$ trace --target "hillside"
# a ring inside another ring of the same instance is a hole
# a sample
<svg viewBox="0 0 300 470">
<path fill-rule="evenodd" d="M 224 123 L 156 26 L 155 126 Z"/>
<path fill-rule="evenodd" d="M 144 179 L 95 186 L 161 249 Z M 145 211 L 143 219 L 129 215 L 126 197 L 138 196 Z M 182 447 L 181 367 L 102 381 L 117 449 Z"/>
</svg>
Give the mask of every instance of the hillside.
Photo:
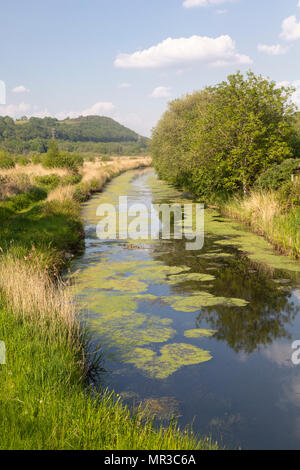
<svg viewBox="0 0 300 470">
<path fill-rule="evenodd" d="M 7 116 L 5 117 L 0 117 L 0 147 L 13 152 L 36 151 L 43 152 L 47 150 L 48 141 L 54 133 L 57 140 L 62 148 L 66 148 L 71 150 L 94 151 L 109 153 L 126 148 L 132 149 L 136 151 L 141 150 L 146 147 L 148 139 L 140 136 L 135 132 L 129 129 L 112 119 L 107 117 L 93 116 L 81 117 L 74 119 L 66 119 L 61 121 L 57 119 L 48 117 L 42 118 L 31 117 L 29 120 L 25 117 L 15 121 L 11 118 Z"/>
</svg>

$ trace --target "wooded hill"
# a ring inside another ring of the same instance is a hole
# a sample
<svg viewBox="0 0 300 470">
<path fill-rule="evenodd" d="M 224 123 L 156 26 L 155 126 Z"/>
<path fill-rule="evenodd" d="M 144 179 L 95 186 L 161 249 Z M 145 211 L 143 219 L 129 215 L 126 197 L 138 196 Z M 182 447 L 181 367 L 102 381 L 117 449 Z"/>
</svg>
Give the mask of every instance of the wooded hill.
<svg viewBox="0 0 300 470">
<path fill-rule="evenodd" d="M 125 147 L 131 147 L 143 149 L 147 146 L 148 139 L 141 136 L 112 119 L 107 117 L 93 116 L 80 117 L 75 119 L 67 119 L 60 121 L 57 119 L 48 117 L 42 118 L 31 117 L 29 120 L 25 117 L 15 121 L 11 118 L 7 116 L 5 117 L 0 117 L 0 147 L 13 152 L 32 151 L 43 152 L 47 150 L 47 143 L 54 133 L 57 140 L 64 146 L 68 143 L 77 143 L 71 150 L 81 150 L 81 143 L 110 144 L 125 144 Z M 100 145 L 99 151 L 105 149 L 106 145 Z M 91 149 L 95 150 L 92 145 Z"/>
</svg>

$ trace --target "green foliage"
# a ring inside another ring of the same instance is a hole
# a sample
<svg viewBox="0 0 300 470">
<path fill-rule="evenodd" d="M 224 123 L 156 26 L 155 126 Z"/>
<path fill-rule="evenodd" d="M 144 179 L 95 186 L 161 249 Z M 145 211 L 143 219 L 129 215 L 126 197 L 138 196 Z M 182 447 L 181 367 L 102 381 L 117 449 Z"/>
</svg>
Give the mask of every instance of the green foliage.
<svg viewBox="0 0 300 470">
<path fill-rule="evenodd" d="M 21 166 L 26 166 L 30 163 L 30 159 L 26 156 L 24 155 L 17 155 L 15 158 L 16 163 Z"/>
<path fill-rule="evenodd" d="M 281 204 L 285 211 L 298 207 L 300 207 L 300 182 L 296 182 L 288 181 L 286 183 L 282 185 L 278 191 L 278 198 Z"/>
<path fill-rule="evenodd" d="M 14 168 L 15 166 L 15 162 L 13 158 L 6 152 L 1 151 L 0 154 L 0 168 L 3 169 L 7 169 Z"/>
<path fill-rule="evenodd" d="M 291 180 L 291 176 L 294 170 L 300 166 L 300 159 L 287 159 L 279 165 L 273 165 L 261 174 L 257 180 L 255 186 L 260 189 L 267 190 L 276 190 L 280 188 L 284 183 L 289 183 Z"/>
<path fill-rule="evenodd" d="M 33 164 L 38 165 L 36 164 L 41 164 L 43 158 L 41 154 L 36 153 L 32 155 L 31 160 Z"/>
<path fill-rule="evenodd" d="M 14 212 L 18 212 L 28 208 L 33 204 L 46 198 L 47 196 L 47 192 L 41 188 L 35 187 L 26 192 L 15 196 L 8 199 L 3 203 L 2 202 L 2 207 L 6 208 Z"/>
<path fill-rule="evenodd" d="M 35 179 L 35 183 L 39 186 L 47 190 L 48 191 L 55 189 L 60 183 L 61 185 L 61 178 L 57 175 L 53 174 L 53 175 L 40 176 L 36 176 Z"/>
<path fill-rule="evenodd" d="M 153 132 L 152 151 L 155 166 L 160 176 L 175 184 L 186 188 L 202 197 L 209 198 L 243 191 L 245 195 L 253 185 L 258 174 L 273 164 L 294 156 L 294 149 L 292 142 L 295 133 L 292 120 L 294 109 L 288 102 L 292 89 L 277 88 L 275 83 L 249 72 L 246 77 L 238 72 L 219 84 L 170 103 L 169 108 Z"/>
<path fill-rule="evenodd" d="M 65 168 L 73 171 L 77 171 L 79 167 L 83 165 L 84 161 L 82 156 L 78 154 L 75 154 L 67 152 L 60 152 L 56 143 L 55 140 L 52 140 L 49 147 L 48 151 L 46 155 L 42 160 L 42 164 L 44 168 Z"/>
<path fill-rule="evenodd" d="M 81 175 L 76 173 L 72 173 L 60 179 L 60 184 L 65 186 L 66 185 L 75 185 L 81 182 L 82 177 Z"/>
</svg>

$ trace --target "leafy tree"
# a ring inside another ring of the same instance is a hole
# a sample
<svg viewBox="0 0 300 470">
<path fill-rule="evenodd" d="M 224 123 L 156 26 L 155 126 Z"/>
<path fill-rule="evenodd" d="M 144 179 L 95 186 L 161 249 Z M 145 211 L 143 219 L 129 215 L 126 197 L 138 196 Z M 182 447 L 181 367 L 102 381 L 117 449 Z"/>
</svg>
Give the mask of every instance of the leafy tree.
<svg viewBox="0 0 300 470">
<path fill-rule="evenodd" d="M 210 197 L 216 194 L 227 194 L 239 191 L 247 193 L 259 174 L 273 164 L 294 156 L 293 139 L 295 135 L 292 120 L 294 109 L 289 99 L 293 90 L 289 88 L 277 88 L 275 82 L 264 79 L 249 72 L 245 78 L 239 71 L 217 86 L 207 88 L 203 91 L 173 102 L 154 131 L 152 144 L 154 163 L 160 175 L 173 183 L 178 183 L 201 196 Z"/>
</svg>

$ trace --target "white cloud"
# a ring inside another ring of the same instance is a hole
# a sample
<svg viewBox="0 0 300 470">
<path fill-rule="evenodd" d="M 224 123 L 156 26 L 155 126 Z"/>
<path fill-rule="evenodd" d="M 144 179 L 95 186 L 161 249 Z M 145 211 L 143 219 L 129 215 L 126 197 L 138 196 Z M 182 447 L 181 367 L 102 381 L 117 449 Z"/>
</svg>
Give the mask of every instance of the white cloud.
<svg viewBox="0 0 300 470">
<path fill-rule="evenodd" d="M 261 52 L 274 56 L 283 55 L 287 53 L 289 49 L 289 47 L 285 47 L 280 45 L 280 44 L 275 45 L 271 45 L 259 44 L 258 47 L 258 51 Z"/>
<path fill-rule="evenodd" d="M 12 92 L 17 94 L 24 93 L 28 93 L 29 91 L 30 90 L 25 87 L 26 86 L 21 85 L 19 86 L 18 86 L 12 89 Z"/>
<path fill-rule="evenodd" d="M 215 5 L 218 5 L 226 3 L 230 3 L 234 1 L 235 0 L 186 0 L 183 2 L 183 6 L 186 8 L 203 7 L 207 7 Z"/>
<path fill-rule="evenodd" d="M 297 23 L 297 19 L 295 15 L 294 15 L 285 19 L 282 23 L 282 27 L 280 37 L 285 40 L 290 41 L 300 39 L 300 22 Z"/>
<path fill-rule="evenodd" d="M 23 102 L 21 104 L 15 105 L 0 106 L 0 115 L 3 116 L 10 116 L 14 118 L 20 117 L 21 116 L 29 112 L 31 108 L 31 106 L 30 105 Z"/>
<path fill-rule="evenodd" d="M 94 115 L 111 115 L 115 110 L 115 106 L 113 103 L 109 102 L 98 102 L 94 104 L 94 105 L 87 109 L 81 112 L 82 117 L 83 116 Z"/>
<path fill-rule="evenodd" d="M 131 87 L 131 84 L 129 83 L 120 83 L 118 87 L 121 89 L 126 89 Z"/>
<path fill-rule="evenodd" d="M 115 60 L 115 66 L 119 68 L 134 68 L 138 69 L 147 68 L 157 68 L 186 65 L 197 62 L 220 66 L 226 65 L 243 64 L 251 64 L 252 60 L 246 55 L 242 55 L 237 52 L 235 43 L 230 36 L 225 35 L 215 38 L 203 37 L 195 35 L 189 38 L 179 38 L 177 39 L 169 38 L 156 45 L 144 50 L 137 51 L 131 54 L 119 54 Z"/>
<path fill-rule="evenodd" d="M 162 86 L 159 86 L 154 89 L 151 95 L 152 98 L 169 98 L 171 95 L 171 88 Z"/>
<path fill-rule="evenodd" d="M 64 119 L 68 117 L 75 118 L 81 116 L 98 115 L 102 115 L 110 117 L 114 116 L 116 109 L 113 103 L 109 102 L 98 102 L 89 108 L 85 109 L 81 111 L 75 111 L 52 113 L 47 110 L 41 110 L 36 106 L 32 107 L 32 106 L 23 102 L 17 105 L 0 106 L 0 115 L 7 115 L 16 118 L 21 116 L 25 114 L 30 117 L 30 116 L 41 117 L 52 116 L 58 119 Z"/>
</svg>

